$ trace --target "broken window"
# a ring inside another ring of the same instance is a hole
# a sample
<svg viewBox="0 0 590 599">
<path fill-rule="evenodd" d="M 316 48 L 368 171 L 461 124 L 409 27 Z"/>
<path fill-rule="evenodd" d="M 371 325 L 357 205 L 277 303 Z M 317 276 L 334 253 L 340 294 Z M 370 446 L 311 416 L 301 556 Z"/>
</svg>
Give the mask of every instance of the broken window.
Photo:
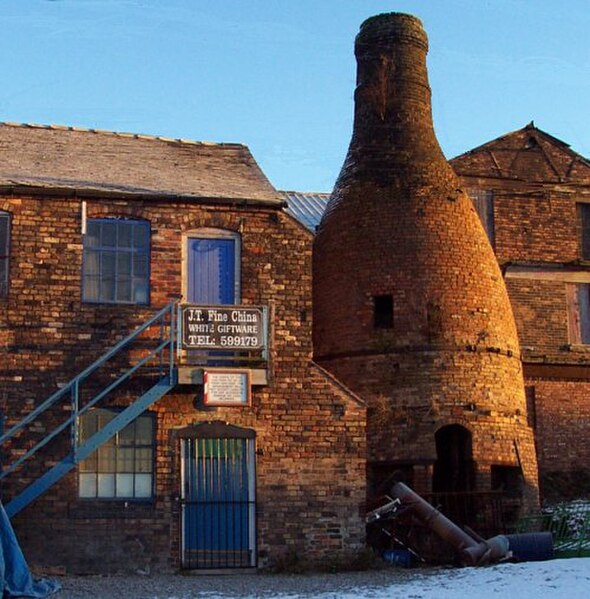
<svg viewBox="0 0 590 599">
<path fill-rule="evenodd" d="M 474 189 L 468 189 L 467 192 L 472 201 L 474 207 L 478 215 L 492 247 L 495 247 L 495 235 L 494 212 L 494 199 L 492 190 Z"/>
<path fill-rule="evenodd" d="M 10 234 L 10 216 L 8 213 L 0 211 L 0 298 L 5 298 L 8 294 L 8 282 L 9 264 L 10 242 L 9 236 Z"/>
<path fill-rule="evenodd" d="M 379 295 L 377 296 L 373 296 L 373 301 L 374 329 L 389 329 L 393 328 L 393 299 L 392 295 Z"/>
<path fill-rule="evenodd" d="M 153 496 L 154 438 L 154 420 L 152 415 L 142 415 L 132 422 L 103 444 L 87 458 L 80 463 L 78 476 L 79 484 L 79 497 L 84 498 L 107 499 L 148 499 Z M 85 413 L 80 419 L 80 446 L 96 434 L 118 414 L 115 410 L 101 409 L 94 409 Z"/>
<path fill-rule="evenodd" d="M 590 344 L 590 283 L 568 283 L 566 286 L 566 293 L 568 318 L 569 340 L 570 344 Z"/>
</svg>

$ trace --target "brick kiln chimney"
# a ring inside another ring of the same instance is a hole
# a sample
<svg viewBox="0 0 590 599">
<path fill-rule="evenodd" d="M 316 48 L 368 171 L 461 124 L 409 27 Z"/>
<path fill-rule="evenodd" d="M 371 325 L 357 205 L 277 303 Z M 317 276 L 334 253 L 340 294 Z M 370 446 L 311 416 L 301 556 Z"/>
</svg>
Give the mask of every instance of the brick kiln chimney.
<svg viewBox="0 0 590 599">
<path fill-rule="evenodd" d="M 348 153 L 317 234 L 314 247 L 314 343 L 316 359 L 368 402 L 369 485 L 376 492 L 387 479 L 403 477 L 420 491 L 485 491 L 501 486 L 521 490 L 526 508 L 537 504 L 537 471 L 532 429 L 527 425 L 527 411 L 516 328 L 501 272 L 474 208 L 440 149 L 433 128 L 426 65 L 428 42 L 420 21 L 413 16 L 395 13 L 376 16 L 364 22 L 356 39 L 355 51 L 358 67 L 353 134 Z"/>
</svg>

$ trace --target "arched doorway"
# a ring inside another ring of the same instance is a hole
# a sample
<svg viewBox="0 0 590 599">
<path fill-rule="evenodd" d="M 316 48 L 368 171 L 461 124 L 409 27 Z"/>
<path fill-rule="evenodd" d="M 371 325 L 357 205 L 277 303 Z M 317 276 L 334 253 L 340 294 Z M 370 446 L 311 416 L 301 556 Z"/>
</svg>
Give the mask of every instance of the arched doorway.
<svg viewBox="0 0 590 599">
<path fill-rule="evenodd" d="M 255 477 L 255 431 L 216 421 L 209 423 L 204 423 L 178 431 L 180 439 L 181 493 L 181 534 L 182 568 L 192 569 L 247 568 L 256 566 Z"/>
<path fill-rule="evenodd" d="M 452 493 L 473 491 L 474 473 L 472 450 L 472 437 L 471 432 L 461 425 L 454 424 L 442 427 L 435 434 L 435 438 L 437 457 L 434 467 L 433 480 L 433 493 Z"/>
</svg>

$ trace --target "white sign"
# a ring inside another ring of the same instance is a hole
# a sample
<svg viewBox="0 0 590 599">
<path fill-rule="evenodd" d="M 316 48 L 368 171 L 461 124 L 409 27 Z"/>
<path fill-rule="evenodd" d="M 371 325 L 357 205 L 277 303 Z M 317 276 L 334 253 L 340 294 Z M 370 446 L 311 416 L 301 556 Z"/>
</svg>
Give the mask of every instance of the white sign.
<svg viewBox="0 0 590 599">
<path fill-rule="evenodd" d="M 251 397 L 250 373 L 249 370 L 208 369 L 204 371 L 204 401 L 205 405 L 216 406 L 239 406 L 250 405 Z"/>
</svg>

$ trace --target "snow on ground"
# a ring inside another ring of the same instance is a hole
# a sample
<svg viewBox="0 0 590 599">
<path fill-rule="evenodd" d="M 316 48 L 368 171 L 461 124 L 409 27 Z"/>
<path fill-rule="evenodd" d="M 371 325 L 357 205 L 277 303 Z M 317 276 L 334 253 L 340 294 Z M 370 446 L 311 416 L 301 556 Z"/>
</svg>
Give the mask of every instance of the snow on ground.
<svg viewBox="0 0 590 599">
<path fill-rule="evenodd" d="M 260 575 L 194 576 L 70 577 L 60 579 L 64 589 L 54 599 L 197 599 L 271 599 L 390 599 L 397 596 L 406 599 L 457 599 L 465 596 L 477 599 L 495 598 L 508 599 L 590 599 L 590 558 L 576 558 L 514 564 L 503 564 L 479 568 L 450 568 L 403 570 L 393 567 L 375 571 L 320 575 Z"/>
</svg>

